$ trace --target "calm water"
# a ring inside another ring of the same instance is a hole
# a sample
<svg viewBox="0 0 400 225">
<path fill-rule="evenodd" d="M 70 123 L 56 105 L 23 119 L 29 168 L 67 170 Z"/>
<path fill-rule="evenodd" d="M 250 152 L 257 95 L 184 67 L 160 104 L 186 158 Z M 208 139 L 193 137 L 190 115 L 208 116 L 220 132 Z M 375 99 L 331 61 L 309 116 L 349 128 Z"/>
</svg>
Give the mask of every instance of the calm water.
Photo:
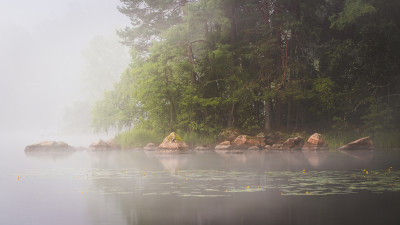
<svg viewBox="0 0 400 225">
<path fill-rule="evenodd" d="M 39 224 L 91 225 L 108 224 L 324 224 L 400 224 L 400 153 L 358 152 L 349 153 L 331 152 L 248 152 L 244 154 L 219 154 L 215 152 L 199 152 L 188 154 L 158 154 L 143 151 L 101 152 L 80 151 L 72 153 L 25 154 L 23 150 L 25 145 L 15 143 L 1 147 L 0 182 L 0 224 L 8 225 Z"/>
</svg>

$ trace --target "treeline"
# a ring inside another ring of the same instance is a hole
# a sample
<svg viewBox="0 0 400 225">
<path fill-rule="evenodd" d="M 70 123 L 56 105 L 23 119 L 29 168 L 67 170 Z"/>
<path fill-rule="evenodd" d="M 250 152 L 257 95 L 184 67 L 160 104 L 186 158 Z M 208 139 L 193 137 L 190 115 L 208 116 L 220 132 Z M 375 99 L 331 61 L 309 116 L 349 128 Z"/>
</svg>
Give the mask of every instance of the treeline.
<svg viewBox="0 0 400 225">
<path fill-rule="evenodd" d="M 235 127 L 247 132 L 282 130 L 292 132 L 316 129 L 353 130 L 357 129 L 371 134 L 398 129 L 400 122 L 400 12 L 400 1 L 396 0 L 184 0 L 121 0 L 123 6 L 118 10 L 130 18 L 132 26 L 118 32 L 122 41 L 131 48 L 132 62 L 112 91 L 106 92 L 103 100 L 96 103 L 93 109 L 93 127 L 98 130 L 106 130 L 112 127 L 123 128 L 140 128 L 158 131 L 164 133 L 174 130 L 207 135 L 214 134 L 227 127 Z"/>
</svg>

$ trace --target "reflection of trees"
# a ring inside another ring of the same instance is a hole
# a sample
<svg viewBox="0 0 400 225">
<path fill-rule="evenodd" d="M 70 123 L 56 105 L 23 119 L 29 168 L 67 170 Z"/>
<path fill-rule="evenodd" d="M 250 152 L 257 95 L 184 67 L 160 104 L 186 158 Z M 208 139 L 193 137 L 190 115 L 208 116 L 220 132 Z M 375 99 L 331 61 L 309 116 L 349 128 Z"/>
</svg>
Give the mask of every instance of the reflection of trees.
<svg viewBox="0 0 400 225">
<path fill-rule="evenodd" d="M 234 194 L 234 197 L 218 198 L 200 198 L 176 196 L 173 192 L 179 190 L 179 185 L 186 181 L 182 177 L 184 172 L 178 177 L 177 172 L 181 170 L 184 171 L 207 170 L 206 172 L 223 178 L 224 174 L 219 171 L 209 172 L 213 170 L 230 171 L 234 174 L 243 171 L 258 172 L 254 179 L 244 185 L 257 183 L 257 179 L 263 176 L 265 171 L 299 171 L 310 167 L 323 170 L 334 164 L 334 169 L 346 167 L 354 167 L 354 159 L 338 153 L 311 151 L 306 152 L 298 151 L 285 152 L 279 151 L 249 151 L 242 154 L 220 154 L 213 152 L 202 154 L 158 154 L 154 152 L 134 151 L 122 151 L 112 152 L 89 152 L 93 170 L 103 171 L 108 174 L 92 178 L 92 189 L 108 192 L 103 195 L 97 193 L 88 200 L 88 210 L 92 218 L 92 224 L 165 224 L 169 223 L 180 224 L 201 224 L 210 222 L 232 224 L 237 223 L 238 217 L 248 217 L 250 211 L 261 218 L 268 211 L 264 208 L 275 209 L 273 204 L 265 204 L 266 194 L 271 202 L 280 202 L 278 207 L 292 207 L 289 198 L 284 198 L 287 202 L 282 205 L 282 199 L 278 199 L 279 194 L 268 192 Z M 204 184 L 200 179 L 194 183 L 196 188 Z M 280 221 L 272 212 L 270 218 Z M 183 184 L 180 188 L 187 188 Z M 215 188 L 213 185 L 206 188 Z M 222 183 L 227 180 L 222 179 Z"/>
</svg>

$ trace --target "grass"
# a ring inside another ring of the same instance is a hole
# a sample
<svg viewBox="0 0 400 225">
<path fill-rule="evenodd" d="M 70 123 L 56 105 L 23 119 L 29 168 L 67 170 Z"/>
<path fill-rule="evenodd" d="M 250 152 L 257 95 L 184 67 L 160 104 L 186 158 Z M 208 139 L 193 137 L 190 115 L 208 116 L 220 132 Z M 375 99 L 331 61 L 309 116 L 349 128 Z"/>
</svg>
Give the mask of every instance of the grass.
<svg viewBox="0 0 400 225">
<path fill-rule="evenodd" d="M 210 135 L 206 136 L 204 135 L 200 135 L 194 132 L 190 132 L 192 133 L 182 133 L 182 136 L 181 136 L 186 143 L 190 146 L 195 147 L 199 145 L 214 145 L 216 141 L 216 139 L 215 135 Z"/>
<path fill-rule="evenodd" d="M 347 131 L 345 132 L 333 132 L 323 133 L 323 136 L 327 142 L 330 149 L 335 150 L 344 145 L 348 143 L 363 137 L 370 136 L 372 139 L 376 150 L 387 151 L 391 150 L 394 148 L 400 148 L 400 132 L 398 131 L 373 133 L 355 132 Z"/>
<path fill-rule="evenodd" d="M 118 144 L 120 144 L 123 149 L 136 148 L 143 147 L 148 143 L 155 143 L 156 145 L 162 142 L 163 138 L 164 138 L 162 134 L 159 134 L 153 131 L 145 129 L 140 129 L 136 128 L 131 130 L 120 133 L 116 135 L 115 140 Z"/>
</svg>

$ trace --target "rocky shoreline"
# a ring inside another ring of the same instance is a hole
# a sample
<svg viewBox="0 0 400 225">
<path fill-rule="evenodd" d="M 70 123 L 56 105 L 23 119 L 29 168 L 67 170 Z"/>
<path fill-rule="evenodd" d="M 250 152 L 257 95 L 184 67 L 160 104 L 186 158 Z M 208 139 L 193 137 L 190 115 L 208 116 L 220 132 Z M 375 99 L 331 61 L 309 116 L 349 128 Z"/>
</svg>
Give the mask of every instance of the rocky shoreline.
<svg viewBox="0 0 400 225">
<path fill-rule="evenodd" d="M 318 151 L 329 150 L 329 146 L 321 134 L 317 133 L 312 134 L 306 141 L 301 136 L 291 137 L 284 141 L 275 135 L 266 136 L 262 133 L 252 136 L 241 134 L 235 130 L 227 129 L 220 133 L 217 138 L 218 143 L 214 146 L 206 145 L 201 145 L 190 148 L 180 136 L 174 132 L 165 137 L 162 143 L 158 146 L 153 143 L 149 143 L 141 149 L 148 151 L 153 151 L 159 153 L 184 153 L 190 151 L 215 151 L 221 153 L 243 153 L 247 151 L 267 151 L 271 150 L 278 151 Z M 85 149 L 87 148 L 75 148 L 64 142 L 58 141 L 46 141 L 26 146 L 25 152 L 48 151 L 72 151 Z M 346 144 L 337 149 L 340 151 L 365 150 L 374 150 L 374 144 L 370 137 L 364 137 Z M 107 151 L 122 150 L 121 146 L 112 140 L 107 141 L 99 140 L 90 145 L 86 150 L 95 151 Z"/>
</svg>

